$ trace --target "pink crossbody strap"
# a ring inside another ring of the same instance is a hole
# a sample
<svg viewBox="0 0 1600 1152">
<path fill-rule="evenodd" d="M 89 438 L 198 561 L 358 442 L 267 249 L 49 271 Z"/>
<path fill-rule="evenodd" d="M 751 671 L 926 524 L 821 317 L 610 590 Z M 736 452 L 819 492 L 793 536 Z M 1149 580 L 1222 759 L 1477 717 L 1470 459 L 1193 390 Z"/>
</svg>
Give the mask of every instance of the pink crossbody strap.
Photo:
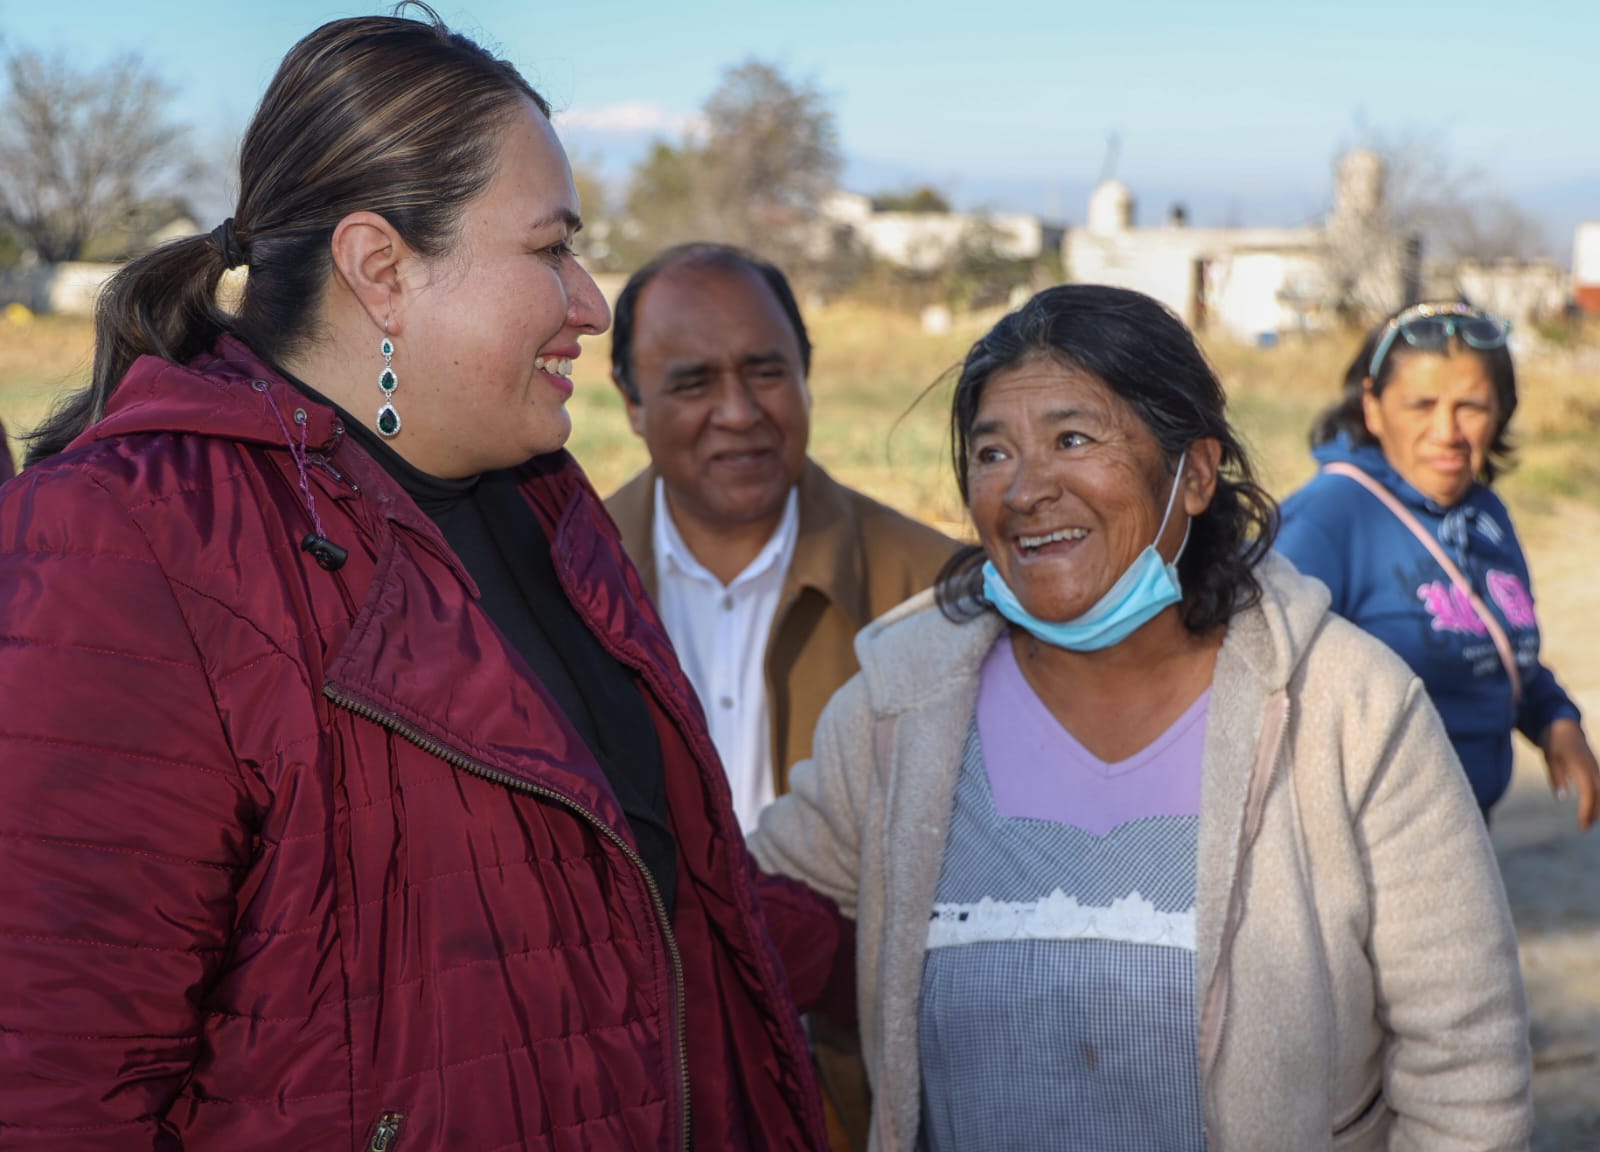
<svg viewBox="0 0 1600 1152">
<path fill-rule="evenodd" d="M 1488 607 L 1474 590 L 1465 576 L 1449 557 L 1435 537 L 1424 528 L 1410 511 L 1384 487 L 1358 467 L 1344 462 L 1335 462 L 1323 466 L 1323 472 L 1346 477 L 1359 483 L 1384 504 L 1413 534 L 1424 546 L 1470 603 L 1491 637 L 1510 680 L 1514 702 L 1520 704 L 1522 689 L 1521 679 L 1509 638 Z"/>
</svg>

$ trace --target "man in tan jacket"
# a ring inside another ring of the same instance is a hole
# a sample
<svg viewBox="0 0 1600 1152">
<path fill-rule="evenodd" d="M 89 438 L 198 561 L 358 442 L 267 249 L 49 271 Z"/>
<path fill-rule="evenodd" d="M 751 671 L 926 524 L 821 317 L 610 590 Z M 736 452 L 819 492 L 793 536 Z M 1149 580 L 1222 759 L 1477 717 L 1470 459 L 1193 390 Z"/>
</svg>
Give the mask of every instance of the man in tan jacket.
<svg viewBox="0 0 1600 1152">
<path fill-rule="evenodd" d="M 615 303 L 612 377 L 623 394 L 631 424 L 649 448 L 652 464 L 606 502 L 701 699 L 733 793 L 735 811 L 748 832 L 765 804 L 787 791 L 789 766 L 810 756 L 816 722 L 829 698 L 858 669 L 853 638 L 870 621 L 931 584 L 956 544 L 945 536 L 836 482 L 807 455 L 811 398 L 807 385 L 811 346 L 791 288 L 779 269 L 740 250 L 716 245 L 690 245 L 665 251 L 631 277 Z M 828 1096 L 851 1139 L 835 1146 L 865 1148 L 865 1079 L 840 1066 L 828 1025 L 813 1021 Z"/>
</svg>

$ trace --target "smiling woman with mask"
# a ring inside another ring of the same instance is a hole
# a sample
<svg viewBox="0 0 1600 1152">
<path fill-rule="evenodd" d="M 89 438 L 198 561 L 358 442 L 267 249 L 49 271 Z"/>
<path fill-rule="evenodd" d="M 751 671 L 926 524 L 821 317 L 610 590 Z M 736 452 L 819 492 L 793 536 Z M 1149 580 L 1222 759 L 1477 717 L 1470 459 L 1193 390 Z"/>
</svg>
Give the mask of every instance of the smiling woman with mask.
<svg viewBox="0 0 1600 1152">
<path fill-rule="evenodd" d="M 751 845 L 766 867 L 802 878 L 856 916 L 862 1034 L 875 1091 L 874 1148 L 1056 1147 L 1110 1149 L 1521 1148 L 1528 1137 L 1529 1054 L 1515 943 L 1491 850 L 1440 722 L 1415 676 L 1372 639 L 1329 613 L 1326 591 L 1269 554 L 1275 514 L 1225 416 L 1222 388 L 1187 330 L 1154 300 L 1122 289 L 1069 285 L 1041 293 L 973 346 L 956 385 L 952 423 L 955 474 L 981 544 L 954 558 L 936 589 L 866 629 L 857 641 L 863 671 L 832 700 L 817 730 L 815 758 L 793 769 L 792 791 L 765 812 Z"/>
<path fill-rule="evenodd" d="M 1588 829 L 1600 814 L 1600 769 L 1580 724 L 1578 709 L 1540 660 L 1540 635 L 1527 564 L 1505 506 L 1490 488 L 1511 457 L 1509 425 L 1518 400 L 1506 322 L 1457 300 L 1410 306 L 1373 328 L 1347 369 L 1344 396 L 1318 419 L 1310 439 L 1322 473 L 1285 501 L 1277 548 L 1302 571 L 1330 587 L 1333 611 L 1381 639 L 1420 676 L 1442 717 L 1485 818 L 1511 782 L 1513 730 L 1523 732 L 1544 754 L 1553 791 L 1576 793 L 1578 826 Z"/>
</svg>

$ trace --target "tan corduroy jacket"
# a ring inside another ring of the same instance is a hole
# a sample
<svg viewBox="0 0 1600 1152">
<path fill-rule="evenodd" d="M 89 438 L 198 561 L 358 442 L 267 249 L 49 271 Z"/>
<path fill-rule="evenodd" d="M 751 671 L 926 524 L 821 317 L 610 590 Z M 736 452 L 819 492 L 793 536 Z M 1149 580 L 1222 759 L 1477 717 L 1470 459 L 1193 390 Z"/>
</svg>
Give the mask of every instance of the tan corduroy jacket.
<svg viewBox="0 0 1600 1152">
<path fill-rule="evenodd" d="M 1421 683 L 1391 651 L 1327 611 L 1327 591 L 1273 555 L 1261 566 L 1264 600 L 1232 620 L 1215 668 L 1204 754 L 1196 908 L 1196 989 L 1208 1146 L 1212 1152 L 1522 1149 L 1529 1139 L 1531 1077 L 1526 1008 L 1516 945 L 1495 859 L 1463 773 Z M 793 769 L 791 794 L 767 809 L 750 844 L 764 868 L 800 877 L 857 918 L 861 1032 L 874 1090 L 872 1147 L 887 1152 L 914 1149 L 920 1125 L 918 1006 L 926 939 L 981 662 L 1003 628 L 993 613 L 959 625 L 944 619 L 927 595 L 874 624 L 857 641 L 863 671 L 833 699 L 821 720 L 816 758 Z"/>
<path fill-rule="evenodd" d="M 777 795 L 787 792 L 789 766 L 811 755 L 811 742 L 820 714 L 834 692 L 859 670 L 853 643 L 857 632 L 873 620 L 929 586 L 958 545 L 947 537 L 835 481 L 821 466 L 809 460 L 799 485 L 799 527 L 794 556 L 783 585 L 764 660 Z M 658 573 L 653 545 L 655 470 L 648 467 L 605 502 L 653 600 L 658 596 Z"/>
</svg>

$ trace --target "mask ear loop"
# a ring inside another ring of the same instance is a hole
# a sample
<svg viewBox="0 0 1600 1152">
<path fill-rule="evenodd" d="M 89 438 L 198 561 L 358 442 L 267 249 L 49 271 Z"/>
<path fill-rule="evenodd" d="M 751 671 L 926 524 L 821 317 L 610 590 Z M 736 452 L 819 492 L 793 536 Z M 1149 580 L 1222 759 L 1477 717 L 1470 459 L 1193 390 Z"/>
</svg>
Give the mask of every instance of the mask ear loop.
<svg viewBox="0 0 1600 1152">
<path fill-rule="evenodd" d="M 1162 521 L 1152 546 L 1157 548 L 1159 555 L 1159 544 L 1176 503 L 1176 499 L 1187 459 L 1187 451 L 1180 458 Z M 1186 523 L 1184 535 L 1177 553 L 1170 563 L 1176 565 L 1184 552 L 1192 529 L 1193 519 L 1191 516 Z"/>
<path fill-rule="evenodd" d="M 1193 524 L 1194 518 L 1190 517 L 1186 523 L 1184 535 L 1180 543 L 1180 547 L 1170 564 L 1175 567 L 1179 562 L 1186 548 L 1189 539 Z"/>
</svg>

